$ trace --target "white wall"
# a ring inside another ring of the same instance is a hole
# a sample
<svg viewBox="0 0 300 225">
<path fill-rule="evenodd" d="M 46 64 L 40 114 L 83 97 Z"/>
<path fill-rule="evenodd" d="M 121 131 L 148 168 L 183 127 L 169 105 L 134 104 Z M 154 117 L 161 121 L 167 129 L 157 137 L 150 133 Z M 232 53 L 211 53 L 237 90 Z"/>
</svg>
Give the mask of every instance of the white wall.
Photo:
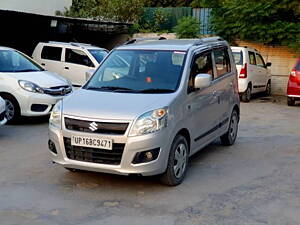
<svg viewBox="0 0 300 225">
<path fill-rule="evenodd" d="M 39 14 L 46 15 L 55 15 L 55 11 L 58 10 L 63 11 L 65 6 L 66 8 L 70 7 L 72 3 L 72 0 L 0 0 L 0 9 L 9 10 L 19 11 L 24 12 Z"/>
</svg>

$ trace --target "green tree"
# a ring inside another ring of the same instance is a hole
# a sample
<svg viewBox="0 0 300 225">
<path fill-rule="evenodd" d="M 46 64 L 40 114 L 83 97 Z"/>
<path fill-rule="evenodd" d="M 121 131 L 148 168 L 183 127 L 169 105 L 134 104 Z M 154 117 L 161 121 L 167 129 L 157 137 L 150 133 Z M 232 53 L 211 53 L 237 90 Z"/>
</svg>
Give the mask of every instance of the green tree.
<svg viewBox="0 0 300 225">
<path fill-rule="evenodd" d="M 101 20 L 117 21 L 126 22 L 134 22 L 138 20 L 141 13 L 143 9 L 145 0 L 73 0 L 72 6 L 68 9 L 63 12 L 57 12 L 56 15 L 62 15 L 71 17 L 90 18 Z"/>
<path fill-rule="evenodd" d="M 147 7 L 188 7 L 192 1 L 193 0 L 146 0 L 145 5 Z"/>
<path fill-rule="evenodd" d="M 286 45 L 295 48 L 298 52 L 300 49 L 300 7 L 299 0 L 271 0 L 267 1 L 263 0 L 251 0 L 247 1 L 241 0 L 229 0 L 222 2 L 218 8 L 214 8 L 212 12 L 212 26 L 216 33 L 230 41 L 237 39 L 256 41 L 268 44 L 275 44 Z"/>
<path fill-rule="evenodd" d="M 196 18 L 189 16 L 191 17 L 184 17 L 180 19 L 179 19 L 178 23 L 175 27 L 174 30 L 178 38 L 197 38 L 199 34 L 200 28 L 200 23 Z"/>
</svg>

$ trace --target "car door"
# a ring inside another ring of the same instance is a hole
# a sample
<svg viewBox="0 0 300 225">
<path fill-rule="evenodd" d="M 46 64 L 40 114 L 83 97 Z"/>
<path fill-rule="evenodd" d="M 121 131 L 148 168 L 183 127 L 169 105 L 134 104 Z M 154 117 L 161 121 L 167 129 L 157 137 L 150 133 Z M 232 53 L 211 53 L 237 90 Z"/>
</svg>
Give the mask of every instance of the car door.
<svg viewBox="0 0 300 225">
<path fill-rule="evenodd" d="M 94 64 L 87 55 L 84 51 L 78 49 L 66 48 L 65 47 L 64 62 L 63 70 L 62 74 L 70 80 L 74 86 L 81 86 L 86 83 L 86 72 L 91 69 L 95 69 L 95 65 Z"/>
<path fill-rule="evenodd" d="M 231 63 L 228 50 L 228 47 L 220 47 L 222 48 L 217 48 L 213 50 L 213 59 L 215 72 L 214 81 L 213 79 L 214 93 L 218 100 L 217 111 L 217 115 L 219 124 L 219 128 L 223 128 L 228 122 L 231 115 L 230 102 L 232 96 L 234 91 L 233 87 L 234 81 L 234 71 L 231 66 Z"/>
<path fill-rule="evenodd" d="M 260 80 L 260 76 L 259 71 L 257 65 L 255 53 L 254 51 L 248 51 L 249 62 L 248 69 L 248 78 L 250 83 L 251 81 L 252 85 L 252 93 L 258 92 L 259 90 L 259 86 L 261 82 Z"/>
<path fill-rule="evenodd" d="M 41 57 L 40 62 L 43 67 L 47 70 L 58 74 L 60 75 L 64 75 L 62 73 L 62 63 L 63 65 L 62 58 L 62 48 L 60 47 L 47 46 L 43 46 L 41 53 Z"/>
<path fill-rule="evenodd" d="M 259 86 L 260 91 L 264 91 L 266 89 L 266 85 L 268 81 L 269 77 L 268 75 L 268 71 L 264 61 L 262 57 L 259 53 L 256 53 L 256 59 L 259 78 L 260 81 Z"/>
<path fill-rule="evenodd" d="M 203 52 L 195 53 L 190 66 L 191 70 L 189 76 L 188 87 L 187 94 L 188 92 L 187 101 L 187 112 L 186 116 L 188 119 L 188 127 L 190 128 L 192 141 L 191 154 L 199 149 L 199 147 L 205 144 L 210 141 L 216 132 L 216 128 L 218 124 L 218 111 L 218 100 L 214 94 L 215 90 L 214 84 L 208 87 L 203 89 L 194 89 L 194 80 L 196 75 L 201 73 L 205 73 L 210 74 L 214 77 L 214 73 L 212 59 L 212 52 L 210 51 Z"/>
</svg>

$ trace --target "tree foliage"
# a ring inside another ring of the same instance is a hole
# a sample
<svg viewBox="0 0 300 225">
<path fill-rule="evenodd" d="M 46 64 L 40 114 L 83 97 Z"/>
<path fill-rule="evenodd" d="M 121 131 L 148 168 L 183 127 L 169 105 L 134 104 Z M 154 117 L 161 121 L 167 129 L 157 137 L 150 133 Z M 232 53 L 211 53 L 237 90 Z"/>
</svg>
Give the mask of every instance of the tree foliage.
<svg viewBox="0 0 300 225">
<path fill-rule="evenodd" d="M 189 17 L 184 17 L 180 19 L 179 18 L 178 24 L 174 29 L 175 32 L 177 37 L 180 38 L 197 38 L 199 33 L 200 27 L 200 23 L 195 17 L 191 17 L 191 16 Z"/>
<path fill-rule="evenodd" d="M 128 22 L 132 22 L 137 21 L 141 13 L 144 6 L 145 0 L 73 0 L 72 6 L 68 9 L 66 9 L 64 13 L 58 12 L 56 14 L 61 14 L 65 16 L 73 17 L 90 18 L 102 20 L 115 21 Z"/>
<path fill-rule="evenodd" d="M 146 0 L 145 5 L 147 7 L 188 7 L 192 1 L 193 0 Z"/>
<path fill-rule="evenodd" d="M 212 14 L 212 25 L 217 34 L 225 38 L 230 41 L 237 39 L 256 41 L 268 44 L 275 44 L 286 45 L 294 48 L 300 51 L 300 7 L 299 0 L 251 0 L 247 1 L 241 0 L 228 0 L 222 2 L 219 7 L 213 9 Z"/>
</svg>

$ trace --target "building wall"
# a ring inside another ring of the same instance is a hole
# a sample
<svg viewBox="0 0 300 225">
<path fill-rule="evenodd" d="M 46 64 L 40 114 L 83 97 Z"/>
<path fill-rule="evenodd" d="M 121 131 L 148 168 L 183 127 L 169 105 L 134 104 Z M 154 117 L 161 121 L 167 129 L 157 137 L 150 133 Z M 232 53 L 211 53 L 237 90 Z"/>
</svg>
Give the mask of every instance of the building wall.
<svg viewBox="0 0 300 225">
<path fill-rule="evenodd" d="M 259 43 L 240 41 L 236 41 L 237 46 L 246 46 L 254 48 L 261 52 L 263 57 L 266 62 L 271 62 L 272 64 L 270 71 L 272 75 L 272 93 L 276 95 L 286 95 L 286 90 L 287 84 L 290 72 L 296 60 L 296 56 L 289 48 L 281 46 L 272 46 L 264 45 Z"/>
<path fill-rule="evenodd" d="M 72 4 L 72 0 L 0 0 L 0 9 L 18 11 L 32 13 L 46 15 L 55 15 L 55 11 L 59 10 L 63 12 L 65 7 L 69 8 Z"/>
</svg>

